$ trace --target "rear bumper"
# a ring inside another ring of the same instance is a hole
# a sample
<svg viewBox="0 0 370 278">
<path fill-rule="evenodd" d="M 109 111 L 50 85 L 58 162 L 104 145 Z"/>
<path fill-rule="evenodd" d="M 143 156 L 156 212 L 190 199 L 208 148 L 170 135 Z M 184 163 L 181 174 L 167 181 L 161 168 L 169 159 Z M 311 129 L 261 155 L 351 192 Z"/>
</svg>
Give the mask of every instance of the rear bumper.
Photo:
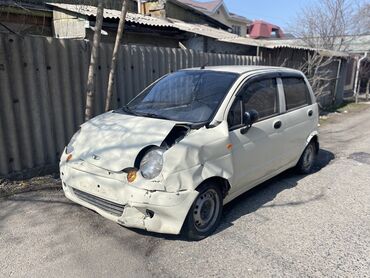
<svg viewBox="0 0 370 278">
<path fill-rule="evenodd" d="M 183 223 L 191 206 L 198 194 L 196 190 L 190 190 L 172 193 L 161 191 L 150 191 L 138 188 L 120 181 L 99 176 L 74 169 L 64 164 L 61 168 L 63 188 L 66 197 L 72 201 L 95 211 L 101 215 L 124 226 L 143 229 L 154 232 L 173 234 L 179 234 L 181 230 Z"/>
</svg>

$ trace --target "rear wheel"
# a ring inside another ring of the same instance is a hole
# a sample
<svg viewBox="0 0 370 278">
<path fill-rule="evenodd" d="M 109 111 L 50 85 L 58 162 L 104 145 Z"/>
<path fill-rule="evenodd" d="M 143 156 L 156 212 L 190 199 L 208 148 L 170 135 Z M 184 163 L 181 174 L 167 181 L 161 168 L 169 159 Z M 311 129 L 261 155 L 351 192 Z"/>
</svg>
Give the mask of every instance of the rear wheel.
<svg viewBox="0 0 370 278">
<path fill-rule="evenodd" d="M 312 172 L 313 168 L 317 155 L 318 150 L 316 145 L 315 142 L 311 141 L 306 147 L 296 167 L 297 171 L 302 174 L 308 174 Z"/>
<path fill-rule="evenodd" d="M 213 233 L 218 226 L 221 218 L 222 212 L 223 200 L 222 195 L 219 184 L 206 183 L 198 189 L 199 193 L 188 213 L 187 217 L 184 224 L 183 231 L 184 235 L 190 240 L 199 240 L 203 239 Z"/>
</svg>

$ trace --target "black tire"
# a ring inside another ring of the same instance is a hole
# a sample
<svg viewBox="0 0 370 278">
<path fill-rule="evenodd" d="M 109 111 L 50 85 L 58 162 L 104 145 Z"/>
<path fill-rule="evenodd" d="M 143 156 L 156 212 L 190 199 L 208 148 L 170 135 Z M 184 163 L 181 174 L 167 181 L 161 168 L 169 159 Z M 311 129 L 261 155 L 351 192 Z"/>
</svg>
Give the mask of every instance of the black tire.
<svg viewBox="0 0 370 278">
<path fill-rule="evenodd" d="M 311 141 L 306 147 L 299 160 L 296 166 L 296 169 L 299 174 L 308 174 L 312 173 L 313 169 L 317 156 L 318 151 L 317 146 L 317 144 L 313 141 Z"/>
<path fill-rule="evenodd" d="M 213 233 L 219 225 L 222 214 L 223 203 L 223 199 L 220 185 L 215 183 L 205 183 L 197 189 L 199 193 L 189 211 L 182 230 L 183 234 L 188 240 L 197 241 L 201 240 L 207 237 Z"/>
</svg>

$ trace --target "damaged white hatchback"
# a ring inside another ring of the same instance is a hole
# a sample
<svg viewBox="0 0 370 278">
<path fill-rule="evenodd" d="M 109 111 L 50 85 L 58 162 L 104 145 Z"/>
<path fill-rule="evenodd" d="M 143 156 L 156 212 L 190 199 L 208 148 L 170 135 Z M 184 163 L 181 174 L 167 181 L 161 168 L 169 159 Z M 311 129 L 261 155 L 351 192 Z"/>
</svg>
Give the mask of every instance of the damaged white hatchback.
<svg viewBox="0 0 370 278">
<path fill-rule="evenodd" d="M 284 68 L 241 66 L 226 66 L 183 70 L 165 76 L 148 87 L 125 107 L 98 116 L 83 124 L 65 149 L 61 158 L 60 170 L 63 187 L 66 197 L 124 226 L 138 228 L 161 233 L 178 234 L 182 231 L 189 239 L 199 240 L 213 233 L 219 224 L 223 205 L 255 186 L 289 168 L 295 167 L 302 173 L 309 173 L 312 169 L 319 148 L 318 139 L 318 107 L 312 90 L 306 78 L 301 72 Z"/>
</svg>

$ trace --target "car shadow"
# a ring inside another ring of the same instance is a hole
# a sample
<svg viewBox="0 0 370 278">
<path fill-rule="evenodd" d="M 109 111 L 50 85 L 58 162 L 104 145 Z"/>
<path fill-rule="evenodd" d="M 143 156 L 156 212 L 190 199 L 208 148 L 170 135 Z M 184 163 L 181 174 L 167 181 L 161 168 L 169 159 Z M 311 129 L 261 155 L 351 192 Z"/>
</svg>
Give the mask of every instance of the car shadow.
<svg viewBox="0 0 370 278">
<path fill-rule="evenodd" d="M 223 212 L 223 216 L 220 225 L 214 234 L 219 233 L 233 226 L 233 222 L 242 217 L 256 211 L 262 207 L 266 207 L 266 204 L 272 201 L 282 191 L 293 188 L 297 185 L 299 181 L 308 175 L 299 175 L 292 169 L 290 169 L 261 184 L 236 198 L 225 206 Z M 320 171 L 320 170 L 328 165 L 335 157 L 333 153 L 327 150 L 319 149 L 318 157 L 314 166 L 313 174 Z M 138 229 L 130 229 L 140 234 L 146 236 L 151 236 L 159 239 L 188 241 L 181 235 L 171 235 L 154 233 Z M 296 202 L 291 202 L 284 204 L 273 204 L 267 206 L 296 206 L 317 200 L 323 197 L 323 194 L 319 194 L 307 200 Z"/>
<path fill-rule="evenodd" d="M 220 232 L 232 226 L 234 221 L 244 216 L 254 212 L 263 207 L 292 206 L 299 206 L 322 198 L 324 195 L 320 193 L 312 198 L 294 202 L 289 202 L 281 204 L 275 204 L 265 205 L 274 200 L 277 195 L 283 191 L 294 188 L 300 180 L 306 177 L 308 175 L 301 175 L 296 173 L 295 169 L 290 169 L 259 185 L 234 199 L 224 207 L 221 223 L 215 234 Z M 314 174 L 329 164 L 335 157 L 333 153 L 327 150 L 320 149 L 318 155 L 313 171 L 310 175 Z"/>
</svg>

